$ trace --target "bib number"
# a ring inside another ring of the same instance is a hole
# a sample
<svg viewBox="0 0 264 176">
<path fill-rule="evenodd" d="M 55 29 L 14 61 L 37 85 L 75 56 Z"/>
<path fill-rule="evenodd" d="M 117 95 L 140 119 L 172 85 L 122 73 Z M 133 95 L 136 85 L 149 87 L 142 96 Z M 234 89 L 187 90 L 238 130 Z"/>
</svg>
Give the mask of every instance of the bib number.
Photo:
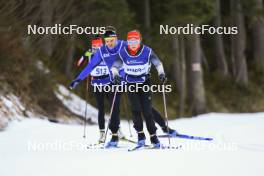
<svg viewBox="0 0 264 176">
<path fill-rule="evenodd" d="M 109 74 L 109 70 L 108 70 L 107 66 L 99 66 L 95 67 L 91 73 L 92 76 L 99 76 L 108 75 Z"/>
<path fill-rule="evenodd" d="M 124 65 L 124 69 L 125 73 L 129 74 L 130 75 L 134 75 L 136 76 L 148 73 L 149 69 L 149 64 L 147 63 L 143 65 Z"/>
</svg>

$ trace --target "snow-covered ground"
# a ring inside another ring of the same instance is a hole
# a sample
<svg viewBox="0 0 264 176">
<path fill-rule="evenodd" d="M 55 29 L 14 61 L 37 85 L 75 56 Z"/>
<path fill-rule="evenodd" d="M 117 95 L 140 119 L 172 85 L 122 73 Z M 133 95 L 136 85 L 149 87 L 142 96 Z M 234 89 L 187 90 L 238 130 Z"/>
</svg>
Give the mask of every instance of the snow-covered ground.
<svg viewBox="0 0 264 176">
<path fill-rule="evenodd" d="M 264 170 L 263 166 L 264 158 L 264 113 L 244 114 L 227 114 L 213 113 L 202 115 L 196 118 L 175 120 L 169 123 L 171 127 L 184 134 L 209 137 L 215 138 L 212 142 L 204 141 L 197 141 L 175 138 L 171 140 L 171 146 L 182 145 L 182 149 L 176 150 L 143 150 L 132 152 L 126 151 L 134 145 L 126 142 L 120 142 L 120 148 L 116 149 L 104 150 L 97 149 L 89 150 L 86 148 L 88 144 L 97 142 L 98 136 L 98 127 L 95 125 L 87 127 L 86 139 L 83 139 L 83 126 L 75 124 L 69 125 L 48 122 L 48 118 L 40 119 L 31 117 L 36 115 L 30 113 L 29 118 L 25 119 L 23 115 L 24 107 L 17 97 L 10 95 L 11 96 L 0 97 L 0 103 L 1 107 L 0 116 L 4 117 L 8 114 L 13 121 L 10 124 L 3 132 L 0 132 L 0 176 L 59 176 L 57 175 L 70 176 L 74 175 L 83 176 L 127 176 L 150 175 L 154 176 L 159 175 L 178 175 L 182 176 L 187 175 L 201 175 L 206 176 L 217 175 L 221 176 L 226 175 L 235 175 L 244 176 L 249 175 L 260 176 L 264 175 Z M 85 101 L 70 91 L 62 85 L 58 85 L 58 89 L 55 91 L 56 95 L 69 110 L 78 115 L 84 116 L 85 106 Z M 88 104 L 88 117 L 96 123 L 97 109 Z M 128 122 L 123 121 L 121 125 L 123 133 L 129 136 Z M 168 139 L 160 139 L 163 144 L 168 145 Z M 135 131 L 131 139 L 136 140 Z M 158 133 L 162 134 L 160 128 Z"/>
<path fill-rule="evenodd" d="M 71 176 L 75 175 L 80 176 L 134 176 L 143 175 L 160 176 L 164 175 L 174 176 L 195 175 L 210 176 L 214 175 L 221 176 L 232 175 L 246 176 L 250 175 L 255 176 L 260 176 L 264 175 L 264 169 L 263 165 L 264 159 L 264 113 L 246 114 L 225 114 L 211 113 L 194 118 L 170 121 L 170 126 L 176 129 L 180 132 L 192 135 L 207 136 L 213 137 L 215 140 L 211 142 L 203 141 L 204 142 L 182 139 L 172 139 L 172 145 L 182 144 L 183 148 L 179 150 L 144 150 L 133 152 L 127 152 L 127 149 L 134 145 L 124 142 L 119 143 L 123 147 L 118 149 L 102 150 L 86 150 L 86 144 L 96 142 L 98 135 L 98 130 L 96 125 L 87 127 L 87 139 L 82 139 L 83 127 L 80 125 L 67 125 L 52 123 L 46 120 L 36 119 L 25 119 L 20 122 L 14 120 L 4 132 L 0 132 L 0 175 L 3 176 Z M 127 121 L 122 122 L 122 128 L 125 134 L 129 135 Z M 167 139 L 161 139 L 164 144 L 168 143 Z M 161 134 L 160 129 L 157 133 Z"/>
<path fill-rule="evenodd" d="M 26 109 L 24 105 L 21 101 L 20 98 L 15 95 L 11 93 L 7 93 L 9 94 L 0 94 L 0 131 L 4 129 L 8 124 L 10 121 L 15 120 L 21 120 L 26 117 L 25 116 L 29 117 L 36 116 L 35 114 L 27 110 Z"/>
<path fill-rule="evenodd" d="M 65 107 L 69 109 L 73 113 L 83 117 L 85 117 L 85 109 L 86 104 L 85 100 L 84 100 L 72 92 L 71 92 L 64 86 L 59 84 L 57 87 L 59 88 L 55 91 L 55 94 L 59 100 L 63 103 Z M 87 119 L 91 119 L 89 120 L 97 124 L 97 118 L 98 110 L 94 107 L 89 104 L 87 104 Z"/>
</svg>

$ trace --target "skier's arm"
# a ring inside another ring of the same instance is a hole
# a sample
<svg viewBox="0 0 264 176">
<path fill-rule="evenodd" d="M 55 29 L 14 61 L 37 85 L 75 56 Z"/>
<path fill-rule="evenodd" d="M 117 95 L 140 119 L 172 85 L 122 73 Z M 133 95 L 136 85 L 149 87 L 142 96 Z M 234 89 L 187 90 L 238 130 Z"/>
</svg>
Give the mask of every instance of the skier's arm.
<svg viewBox="0 0 264 176">
<path fill-rule="evenodd" d="M 85 52 L 82 56 L 77 62 L 77 67 L 81 67 L 79 66 L 83 65 L 83 62 L 84 64 L 86 59 L 89 63 L 90 61 L 91 56 L 92 58 L 92 52 L 89 50 Z"/>
<path fill-rule="evenodd" d="M 158 75 L 164 74 L 165 76 L 165 74 L 162 62 L 160 60 L 156 54 L 152 51 L 151 52 L 150 57 L 150 61 L 155 67 L 157 69 Z"/>
<path fill-rule="evenodd" d="M 80 81 L 86 78 L 97 65 L 99 65 L 102 59 L 98 50 L 92 57 L 90 62 L 89 63 L 84 69 L 77 77 L 75 80 L 80 80 Z"/>
</svg>

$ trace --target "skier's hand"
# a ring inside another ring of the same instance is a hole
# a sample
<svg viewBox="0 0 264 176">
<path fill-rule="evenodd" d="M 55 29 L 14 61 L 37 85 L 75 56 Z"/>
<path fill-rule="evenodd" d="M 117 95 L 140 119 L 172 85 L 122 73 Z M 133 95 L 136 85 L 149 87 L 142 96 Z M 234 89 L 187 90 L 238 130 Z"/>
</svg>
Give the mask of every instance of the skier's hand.
<svg viewBox="0 0 264 176">
<path fill-rule="evenodd" d="M 164 84 L 167 82 L 167 78 L 165 74 L 163 73 L 159 75 L 159 78 L 163 85 Z"/>
<path fill-rule="evenodd" d="M 71 89 L 74 89 L 79 83 L 81 80 L 77 79 L 79 80 L 75 80 L 70 84 L 69 88 Z"/>
<path fill-rule="evenodd" d="M 120 78 L 118 68 L 114 67 L 112 67 L 111 70 L 113 77 L 112 83 L 115 85 L 117 85 L 121 83 L 121 76 Z"/>
<path fill-rule="evenodd" d="M 91 57 L 92 53 L 90 50 L 88 51 L 86 51 L 85 54 L 86 57 Z"/>
<path fill-rule="evenodd" d="M 118 85 L 121 84 L 121 77 L 119 75 L 115 75 L 117 76 L 114 76 L 114 78 L 112 82 L 114 85 Z"/>
</svg>

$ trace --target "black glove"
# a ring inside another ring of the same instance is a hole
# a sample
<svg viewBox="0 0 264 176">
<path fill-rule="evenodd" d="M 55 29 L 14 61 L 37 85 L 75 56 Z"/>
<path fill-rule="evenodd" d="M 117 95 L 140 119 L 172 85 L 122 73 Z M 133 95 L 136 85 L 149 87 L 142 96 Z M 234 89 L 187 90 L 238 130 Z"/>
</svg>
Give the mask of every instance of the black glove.
<svg viewBox="0 0 264 176">
<path fill-rule="evenodd" d="M 71 89 L 74 89 L 80 82 L 82 80 L 77 79 L 79 80 L 75 80 L 70 84 L 69 88 Z"/>
<path fill-rule="evenodd" d="M 119 75 L 115 75 L 117 76 L 114 76 L 112 83 L 115 85 L 117 85 L 121 84 L 121 77 Z"/>
<path fill-rule="evenodd" d="M 163 84 L 167 82 L 167 78 L 164 73 L 163 73 L 159 75 L 159 78 L 162 83 Z"/>
</svg>

